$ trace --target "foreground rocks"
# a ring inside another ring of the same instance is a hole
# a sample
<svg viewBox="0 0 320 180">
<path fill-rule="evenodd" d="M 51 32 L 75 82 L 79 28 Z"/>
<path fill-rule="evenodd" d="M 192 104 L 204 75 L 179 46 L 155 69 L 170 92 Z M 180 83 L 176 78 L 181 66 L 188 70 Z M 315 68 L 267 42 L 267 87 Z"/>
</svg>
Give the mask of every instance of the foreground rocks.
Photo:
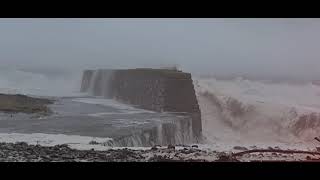
<svg viewBox="0 0 320 180">
<path fill-rule="evenodd" d="M 18 143 L 0 143 L 0 161 L 11 162 L 55 162 L 148 162 L 171 161 L 206 161 L 202 159 L 196 159 L 188 158 L 186 155 L 197 157 L 196 153 L 200 154 L 201 150 L 195 149 L 189 149 L 175 150 L 171 148 L 160 149 L 154 150 L 136 150 L 124 148 L 125 149 L 110 149 L 105 151 L 85 150 L 77 150 L 69 148 L 68 145 L 58 145 L 49 147 L 37 145 L 29 145 L 23 142 Z"/>
<path fill-rule="evenodd" d="M 233 156 L 233 153 L 210 151 L 206 151 L 191 147 L 180 148 L 180 149 L 170 147 L 152 148 L 145 150 L 136 150 L 124 148 L 125 149 L 111 149 L 104 151 L 95 151 L 94 149 L 88 150 L 78 150 L 68 147 L 68 145 L 58 145 L 49 147 L 37 145 L 29 145 L 23 142 L 18 143 L 0 143 L 0 161 L 3 162 L 227 162 L 250 161 L 320 161 L 320 155 L 295 156 L 293 155 L 274 153 L 264 154 L 260 153 L 256 154 L 247 154 L 242 157 L 237 156 Z"/>
<path fill-rule="evenodd" d="M 10 113 L 19 113 L 17 112 L 26 113 L 42 113 L 46 114 L 51 113 L 50 109 L 46 105 L 51 104 L 54 102 L 52 100 L 39 98 L 35 98 L 23 95 L 18 95 L 20 94 L 15 95 L 5 94 L 0 94 L 0 110 L 1 112 Z"/>
</svg>

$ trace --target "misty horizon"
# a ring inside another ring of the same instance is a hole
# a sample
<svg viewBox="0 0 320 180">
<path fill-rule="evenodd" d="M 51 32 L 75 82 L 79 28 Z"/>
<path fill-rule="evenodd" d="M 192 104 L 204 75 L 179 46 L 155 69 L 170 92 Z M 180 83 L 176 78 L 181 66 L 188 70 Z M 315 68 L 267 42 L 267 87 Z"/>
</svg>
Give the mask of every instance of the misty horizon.
<svg viewBox="0 0 320 180">
<path fill-rule="evenodd" d="M 1 69 L 12 68 L 31 70 L 42 69 L 46 71 L 78 70 L 104 68 L 108 69 L 113 68 L 157 67 L 177 65 L 183 70 L 198 75 L 235 76 L 259 77 L 264 78 L 320 79 L 320 74 L 318 70 L 320 66 L 320 53 L 317 49 L 320 44 L 318 33 L 320 29 L 320 19 L 199 19 L 118 19 L 0 19 Z"/>
</svg>

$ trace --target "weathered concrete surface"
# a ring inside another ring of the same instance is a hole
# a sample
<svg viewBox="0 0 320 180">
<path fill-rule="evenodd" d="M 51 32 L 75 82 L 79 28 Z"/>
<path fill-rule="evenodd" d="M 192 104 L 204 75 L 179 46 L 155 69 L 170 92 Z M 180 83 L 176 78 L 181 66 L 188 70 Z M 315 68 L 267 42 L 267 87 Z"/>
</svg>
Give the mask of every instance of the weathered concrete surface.
<svg viewBox="0 0 320 180">
<path fill-rule="evenodd" d="M 82 81 L 81 86 L 81 92 L 87 92 L 89 90 L 90 82 L 90 81 L 92 77 L 93 71 L 91 70 L 85 70 L 83 73 Z"/>
<path fill-rule="evenodd" d="M 192 79 L 190 73 L 181 72 L 181 71 L 161 69 L 145 69 L 142 68 L 138 69 L 108 70 L 107 69 L 93 70 L 85 70 L 83 74 L 81 90 L 83 92 L 88 92 L 96 96 L 103 96 L 107 98 L 113 98 L 121 102 L 139 106 L 141 108 L 161 112 L 183 112 L 192 117 L 192 129 L 193 135 L 198 141 L 201 137 L 202 126 L 201 123 L 201 116 L 199 106 L 196 97 Z"/>
</svg>

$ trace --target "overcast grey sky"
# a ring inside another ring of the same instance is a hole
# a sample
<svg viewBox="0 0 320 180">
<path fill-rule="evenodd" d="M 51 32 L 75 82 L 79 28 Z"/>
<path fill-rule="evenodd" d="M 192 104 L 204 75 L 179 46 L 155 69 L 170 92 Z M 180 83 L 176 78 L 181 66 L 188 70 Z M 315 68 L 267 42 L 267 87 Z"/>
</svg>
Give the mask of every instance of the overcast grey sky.
<svg viewBox="0 0 320 180">
<path fill-rule="evenodd" d="M 1 67 L 11 66 L 16 67 L 47 67 L 54 68 L 58 67 L 69 68 L 109 68 L 153 66 L 172 64 L 178 64 L 187 71 L 208 73 L 263 74 L 314 77 L 320 77 L 320 19 L 0 19 L 0 57 Z"/>
</svg>

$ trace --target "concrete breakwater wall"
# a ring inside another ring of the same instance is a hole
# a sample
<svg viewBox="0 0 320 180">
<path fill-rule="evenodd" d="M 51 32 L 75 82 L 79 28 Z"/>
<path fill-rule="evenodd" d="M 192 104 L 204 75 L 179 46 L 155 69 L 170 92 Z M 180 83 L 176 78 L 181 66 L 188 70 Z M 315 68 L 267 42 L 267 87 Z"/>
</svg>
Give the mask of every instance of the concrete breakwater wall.
<svg viewBox="0 0 320 180">
<path fill-rule="evenodd" d="M 81 92 L 88 92 L 96 96 L 102 96 L 106 98 L 112 98 L 124 103 L 135 105 L 141 108 L 159 112 L 173 112 L 184 113 L 191 117 L 192 121 L 192 132 L 195 139 L 200 140 L 202 128 L 201 121 L 201 116 L 198 103 L 196 97 L 192 79 L 190 73 L 181 72 L 181 71 L 161 69 L 142 69 L 129 69 L 111 70 L 107 69 L 93 70 L 85 70 L 82 79 Z"/>
</svg>

